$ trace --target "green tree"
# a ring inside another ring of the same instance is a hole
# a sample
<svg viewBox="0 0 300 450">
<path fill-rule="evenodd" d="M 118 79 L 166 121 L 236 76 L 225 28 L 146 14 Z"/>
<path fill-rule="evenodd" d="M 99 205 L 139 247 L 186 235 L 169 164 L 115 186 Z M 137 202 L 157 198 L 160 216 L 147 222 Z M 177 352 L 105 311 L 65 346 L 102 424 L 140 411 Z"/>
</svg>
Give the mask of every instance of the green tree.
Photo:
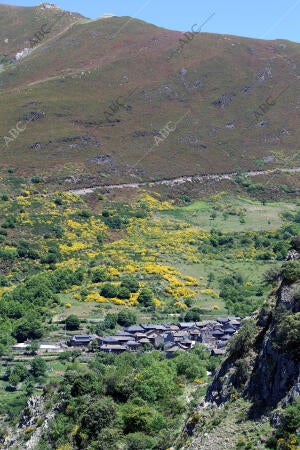
<svg viewBox="0 0 300 450">
<path fill-rule="evenodd" d="M 28 371 L 26 367 L 23 363 L 16 363 L 14 367 L 13 368 L 12 373 L 13 373 L 19 376 L 20 381 L 24 381 L 25 379 L 28 375 Z"/>
<path fill-rule="evenodd" d="M 73 314 L 67 317 L 65 322 L 66 324 L 66 329 L 72 331 L 78 330 L 80 327 L 80 321 L 79 317 Z"/>
<path fill-rule="evenodd" d="M 154 419 L 157 414 L 155 410 L 145 404 L 141 406 L 130 402 L 125 405 L 123 412 L 124 431 L 127 435 L 128 433 L 141 432 L 151 433 L 152 424 Z"/>
<path fill-rule="evenodd" d="M 201 318 L 199 310 L 195 309 L 197 308 L 192 308 L 187 311 L 184 317 L 184 320 L 188 322 L 191 322 L 200 321 L 200 317 Z"/>
<path fill-rule="evenodd" d="M 283 264 L 283 275 L 286 281 L 290 283 L 292 283 L 300 279 L 300 260 L 291 260 Z"/>
<path fill-rule="evenodd" d="M 120 287 L 118 290 L 118 295 L 117 293 L 118 298 L 123 299 L 128 299 L 130 298 L 130 294 L 131 294 L 129 289 L 125 287 Z"/>
<path fill-rule="evenodd" d="M 140 432 L 134 432 L 136 433 L 131 433 L 126 436 L 127 450 L 151 450 L 157 448 L 155 439 L 152 437 Z"/>
<path fill-rule="evenodd" d="M 92 281 L 93 283 L 97 283 L 107 281 L 109 280 L 109 276 L 107 273 L 106 269 L 103 267 L 99 267 L 92 271 Z"/>
<path fill-rule="evenodd" d="M 299 360 L 300 358 L 299 350 L 300 346 L 300 312 L 293 314 L 289 314 L 285 316 L 281 319 L 279 323 L 278 328 L 276 339 L 276 344 L 278 348 L 282 351 L 293 353 Z"/>
<path fill-rule="evenodd" d="M 136 278 L 129 276 L 125 277 L 124 277 L 121 282 L 121 287 L 125 287 L 125 288 L 129 289 L 129 291 L 134 293 L 138 291 L 139 289 L 139 283 L 137 279 L 136 281 Z"/>
<path fill-rule="evenodd" d="M 251 319 L 247 319 L 249 320 L 244 320 L 241 328 L 238 333 L 235 334 L 230 341 L 228 347 L 229 355 L 238 358 L 248 352 L 253 345 L 256 337 L 257 332 L 255 320 Z"/>
<path fill-rule="evenodd" d="M 142 305 L 146 307 L 154 306 L 153 305 L 153 301 L 154 295 L 152 291 L 148 288 L 143 288 L 140 293 L 138 297 L 138 302 Z"/>
<path fill-rule="evenodd" d="M 101 292 L 101 295 L 107 298 L 112 298 L 117 297 L 118 293 L 118 289 L 117 286 L 114 285 L 109 283 L 106 283 L 102 288 L 100 294 Z"/>
<path fill-rule="evenodd" d="M 129 310 L 121 310 L 118 314 L 118 316 L 117 321 L 119 325 L 126 327 L 133 325 L 137 323 L 137 317 L 135 313 L 133 311 Z"/>
<path fill-rule="evenodd" d="M 19 342 L 23 342 L 27 340 L 28 339 L 38 339 L 42 337 L 44 328 L 40 319 L 36 319 L 36 318 L 31 320 L 29 319 L 24 318 L 22 319 L 21 320 L 17 322 L 15 330 L 13 331 L 13 335 L 17 340 Z"/>
<path fill-rule="evenodd" d="M 102 429 L 107 427 L 111 427 L 115 421 L 116 417 L 116 408 L 115 404 L 111 398 L 107 397 L 95 401 L 90 403 L 84 412 L 81 419 L 82 429 L 86 430 L 89 436 L 94 436 L 98 434 Z"/>
<path fill-rule="evenodd" d="M 103 324 L 105 329 L 114 329 L 116 327 L 117 323 L 117 314 L 109 313 L 105 316 L 104 322 Z"/>
<path fill-rule="evenodd" d="M 36 378 L 43 376 L 44 376 L 46 371 L 47 367 L 46 363 L 44 359 L 38 356 L 37 356 L 32 360 L 31 365 L 31 369 L 32 375 Z"/>
<path fill-rule="evenodd" d="M 20 381 L 20 378 L 18 374 L 12 372 L 10 375 L 8 380 L 10 385 L 13 389 L 15 389 L 17 385 Z"/>
</svg>

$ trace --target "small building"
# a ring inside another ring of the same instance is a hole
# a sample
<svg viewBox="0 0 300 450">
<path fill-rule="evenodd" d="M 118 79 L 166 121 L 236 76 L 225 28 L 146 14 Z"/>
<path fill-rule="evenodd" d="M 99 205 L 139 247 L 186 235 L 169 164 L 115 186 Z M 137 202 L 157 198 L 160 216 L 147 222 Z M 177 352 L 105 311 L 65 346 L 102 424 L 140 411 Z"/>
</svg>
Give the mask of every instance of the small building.
<svg viewBox="0 0 300 450">
<path fill-rule="evenodd" d="M 17 352 L 23 353 L 27 349 L 29 348 L 31 343 L 29 342 L 31 341 L 25 341 L 27 342 L 19 343 L 18 343 L 12 346 L 12 349 Z"/>
<path fill-rule="evenodd" d="M 146 333 L 142 333 L 139 332 L 135 333 L 134 338 L 136 338 L 138 340 L 145 338 L 148 338 L 148 335 Z"/>
<path fill-rule="evenodd" d="M 106 336 L 102 337 L 97 337 L 97 342 L 98 340 L 99 345 L 110 344 L 116 343 L 117 344 L 119 342 L 115 336 Z"/>
<path fill-rule="evenodd" d="M 179 328 L 182 329 L 187 329 L 196 327 L 196 326 L 195 322 L 181 322 L 183 323 L 179 323 Z"/>
<path fill-rule="evenodd" d="M 162 335 L 155 333 L 151 333 L 153 334 L 148 335 L 148 338 L 151 344 L 155 347 L 157 347 L 164 342 Z"/>
<path fill-rule="evenodd" d="M 238 320 L 235 319 L 230 321 L 230 326 L 231 326 L 237 329 L 240 328 L 241 324 L 242 323 Z"/>
<path fill-rule="evenodd" d="M 165 350 L 166 356 L 167 358 L 171 358 L 174 357 L 174 353 L 178 351 L 187 351 L 187 348 L 179 344 L 176 344 Z"/>
<path fill-rule="evenodd" d="M 225 355 L 226 351 L 225 349 L 215 349 L 215 348 L 211 350 L 211 356 L 221 356 Z"/>
<path fill-rule="evenodd" d="M 180 342 L 183 345 L 190 349 L 194 347 L 195 345 L 195 341 L 190 340 L 188 339 L 184 339 L 184 340 Z"/>
<path fill-rule="evenodd" d="M 221 336 L 220 339 L 221 340 L 227 342 L 231 339 L 231 336 L 229 335 L 223 335 L 225 336 Z"/>
<path fill-rule="evenodd" d="M 126 348 L 128 347 L 120 345 L 102 344 L 104 345 L 100 346 L 100 350 L 109 353 L 114 353 L 119 354 L 124 352 L 128 349 Z"/>
<path fill-rule="evenodd" d="M 213 330 L 212 336 L 216 337 L 217 338 L 222 338 L 220 337 L 224 336 L 224 332 L 218 329 L 214 331 Z"/>
<path fill-rule="evenodd" d="M 53 343 L 50 342 L 46 343 L 41 343 L 38 350 L 38 353 L 56 353 L 63 352 L 65 349 L 63 344 L 59 343 Z"/>
<path fill-rule="evenodd" d="M 75 335 L 70 338 L 67 342 L 67 345 L 70 346 L 88 346 L 89 343 L 94 340 L 94 336 L 85 334 L 80 334 L 82 335 Z"/>
<path fill-rule="evenodd" d="M 134 341 L 128 341 L 126 344 L 127 348 L 132 351 L 136 351 L 143 346 L 142 345 L 140 342 Z"/>
<path fill-rule="evenodd" d="M 166 333 L 165 333 L 162 335 L 163 339 L 164 345 L 171 344 L 173 345 L 174 343 L 174 335 L 170 332 Z"/>
<path fill-rule="evenodd" d="M 174 332 L 173 335 L 174 339 L 178 339 L 181 340 L 188 336 L 189 336 L 187 331 L 176 331 L 178 332 Z"/>
<path fill-rule="evenodd" d="M 194 340 L 197 340 L 200 335 L 201 335 L 201 331 L 197 329 L 193 329 L 188 333 L 190 333 L 190 337 Z"/>
<path fill-rule="evenodd" d="M 126 332 L 133 334 L 140 332 L 140 333 L 144 333 L 144 328 L 138 325 L 133 325 L 131 326 L 130 326 L 126 328 L 125 329 Z"/>
<path fill-rule="evenodd" d="M 114 337 L 116 342 L 120 343 L 125 345 L 127 342 L 133 340 L 133 337 L 129 335 L 125 336 L 117 335 L 112 336 Z"/>
<path fill-rule="evenodd" d="M 224 318 L 218 318 L 217 321 L 218 322 L 221 324 L 224 324 L 229 322 L 230 320 L 227 316 L 227 318 L 222 317 Z"/>
<path fill-rule="evenodd" d="M 236 331 L 237 330 L 230 326 L 224 326 L 224 332 L 225 330 L 226 334 L 233 335 Z"/>
</svg>

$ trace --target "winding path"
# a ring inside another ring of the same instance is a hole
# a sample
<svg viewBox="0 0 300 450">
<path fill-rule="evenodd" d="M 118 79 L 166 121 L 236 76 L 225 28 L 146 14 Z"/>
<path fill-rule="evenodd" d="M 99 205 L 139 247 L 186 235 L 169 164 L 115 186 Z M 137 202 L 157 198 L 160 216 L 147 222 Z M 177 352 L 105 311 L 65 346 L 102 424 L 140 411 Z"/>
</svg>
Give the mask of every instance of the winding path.
<svg viewBox="0 0 300 450">
<path fill-rule="evenodd" d="M 205 174 L 177 177 L 179 178 L 164 179 L 150 182 L 128 183 L 121 184 L 101 185 L 93 186 L 88 188 L 84 188 L 67 191 L 70 193 L 80 195 L 85 195 L 93 192 L 98 189 L 120 189 L 131 188 L 150 187 L 160 185 L 164 185 L 171 186 L 183 184 L 187 182 L 206 182 L 204 181 L 214 180 L 218 182 L 224 180 L 231 180 L 238 175 L 236 171 L 231 173 L 213 174 Z M 294 167 L 292 168 L 286 168 L 276 169 L 261 171 L 250 171 L 241 173 L 242 176 L 247 177 L 251 177 L 263 175 L 269 175 L 278 173 L 283 172 L 288 172 L 293 173 L 300 172 L 300 167 Z"/>
</svg>

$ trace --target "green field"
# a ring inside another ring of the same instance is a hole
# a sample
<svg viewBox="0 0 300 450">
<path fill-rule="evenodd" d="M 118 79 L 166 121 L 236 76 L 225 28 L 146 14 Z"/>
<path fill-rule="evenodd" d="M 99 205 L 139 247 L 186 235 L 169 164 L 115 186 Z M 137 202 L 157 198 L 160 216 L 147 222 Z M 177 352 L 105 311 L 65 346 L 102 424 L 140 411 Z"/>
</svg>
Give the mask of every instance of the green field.
<svg viewBox="0 0 300 450">
<path fill-rule="evenodd" d="M 283 221 L 280 215 L 285 212 L 291 211 L 292 213 L 296 208 L 296 202 L 268 202 L 264 203 L 246 198 L 224 196 L 220 201 L 198 201 L 186 206 L 165 211 L 159 213 L 160 216 L 166 216 L 178 221 L 183 221 L 200 228 L 207 230 L 215 228 L 223 232 L 233 232 L 256 231 L 274 230 L 282 227 Z M 243 214 L 246 223 L 240 223 L 240 219 L 239 213 Z M 215 211 L 216 217 L 212 219 L 211 215 Z M 227 212 L 228 215 L 224 216 Z"/>
</svg>

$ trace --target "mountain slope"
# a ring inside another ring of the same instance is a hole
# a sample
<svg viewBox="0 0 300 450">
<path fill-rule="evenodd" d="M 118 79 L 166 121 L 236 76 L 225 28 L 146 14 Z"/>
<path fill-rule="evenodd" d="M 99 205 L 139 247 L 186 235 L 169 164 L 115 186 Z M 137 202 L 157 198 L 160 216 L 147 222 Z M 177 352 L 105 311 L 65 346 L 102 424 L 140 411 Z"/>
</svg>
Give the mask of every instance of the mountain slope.
<svg viewBox="0 0 300 450">
<path fill-rule="evenodd" d="M 54 27 L 46 36 L 48 38 L 56 34 L 64 29 L 66 25 L 84 18 L 79 14 L 64 11 L 57 7 L 53 8 L 46 8 L 44 3 L 36 7 L 22 7 L 0 4 L 0 63 L 8 62 L 19 52 L 30 45 L 30 39 L 34 36 L 35 32 L 38 32 L 43 24 L 48 24 L 47 29 Z"/>
<path fill-rule="evenodd" d="M 146 180 L 204 173 L 230 172 L 238 167 L 247 170 L 263 165 L 267 168 L 297 165 L 299 134 L 299 87 L 300 45 L 285 41 L 267 41 L 204 33 L 197 33 L 191 41 L 184 44 L 180 55 L 174 55 L 174 49 L 178 48 L 183 33 L 167 30 L 127 17 L 117 17 L 92 21 L 73 15 L 61 21 L 57 30 L 23 59 L 6 65 L 0 74 L 1 108 L 0 142 L 5 171 L 12 166 L 18 175 L 30 176 L 34 174 L 42 176 L 50 183 L 69 186 L 70 177 L 78 186 L 96 184 L 108 177 L 113 181 L 128 181 L 131 177 Z M 30 8 L 13 9 L 1 6 L 4 16 L 24 22 Z M 6 145 L 9 132 L 20 121 L 27 129 Z M 11 47 L 10 54 L 21 48 L 32 33 L 25 31 L 19 35 L 19 44 Z M 1 43 L 7 34 L 7 28 L 1 29 Z M 58 14 L 53 10 L 43 10 L 44 14 Z M 163 132 L 164 138 L 158 133 L 167 126 L 170 130 Z"/>
</svg>

